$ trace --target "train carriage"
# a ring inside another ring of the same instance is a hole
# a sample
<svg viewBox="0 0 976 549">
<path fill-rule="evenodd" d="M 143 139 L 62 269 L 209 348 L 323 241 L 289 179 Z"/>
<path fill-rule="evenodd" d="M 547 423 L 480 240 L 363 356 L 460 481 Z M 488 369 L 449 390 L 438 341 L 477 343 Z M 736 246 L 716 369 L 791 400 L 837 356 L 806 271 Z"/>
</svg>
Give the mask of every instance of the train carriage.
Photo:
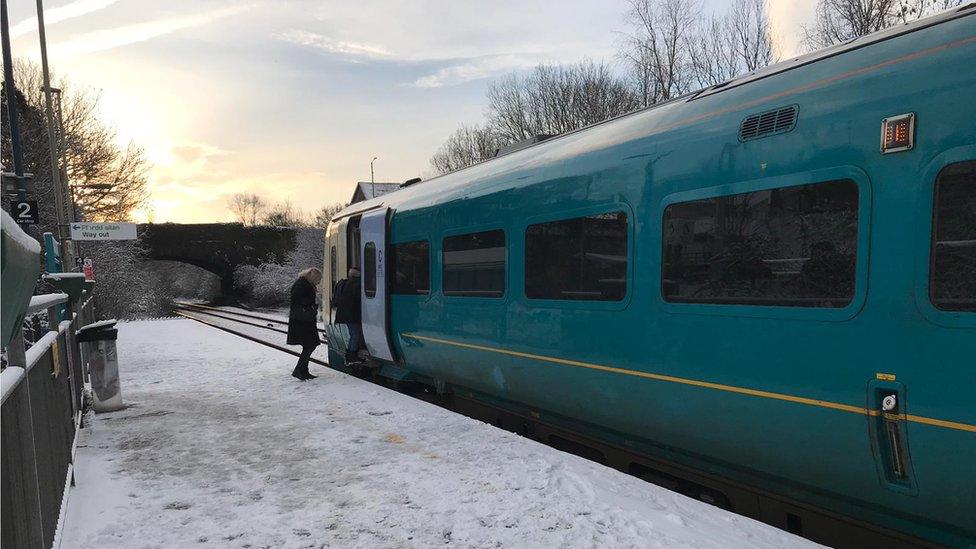
<svg viewBox="0 0 976 549">
<path fill-rule="evenodd" d="M 342 369 L 346 329 L 331 323 L 329 290 L 354 265 L 363 271 L 363 324 L 368 351 L 381 367 L 375 376 L 418 384 L 466 403 L 462 408 L 526 419 L 525 430 L 549 433 L 549 441 L 687 492 L 820 541 L 851 546 L 931 543 L 967 547 L 976 541 L 976 160 L 976 6 L 971 5 L 780 64 L 688 96 L 556 138 L 347 208 L 328 226 L 323 299 L 333 367 Z"/>
</svg>

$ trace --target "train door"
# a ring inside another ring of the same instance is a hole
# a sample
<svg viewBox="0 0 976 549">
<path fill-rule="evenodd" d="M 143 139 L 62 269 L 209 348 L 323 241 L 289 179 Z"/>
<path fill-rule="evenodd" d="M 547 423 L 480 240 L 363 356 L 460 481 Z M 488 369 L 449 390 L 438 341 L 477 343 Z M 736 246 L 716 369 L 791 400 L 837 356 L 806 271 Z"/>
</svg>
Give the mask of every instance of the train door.
<svg viewBox="0 0 976 549">
<path fill-rule="evenodd" d="M 388 208 L 382 208 L 363 215 L 359 225 L 361 241 L 362 309 L 362 324 L 366 346 L 373 357 L 389 361 L 393 361 L 388 328 L 386 259 L 386 236 Z"/>
<path fill-rule="evenodd" d="M 348 218 L 344 218 L 330 224 L 327 229 L 325 244 L 325 267 L 323 271 L 323 279 L 325 283 L 321 285 L 323 312 L 323 319 L 329 332 L 329 336 L 333 338 L 332 330 L 330 326 L 333 322 L 334 316 L 334 311 L 332 307 L 331 298 L 336 283 L 347 276 L 347 232 Z"/>
<path fill-rule="evenodd" d="M 346 265 L 347 269 L 355 268 L 361 270 L 361 252 L 362 248 L 360 228 L 361 216 L 356 216 L 349 219 L 346 229 L 346 234 L 347 238 L 346 243 Z"/>
</svg>

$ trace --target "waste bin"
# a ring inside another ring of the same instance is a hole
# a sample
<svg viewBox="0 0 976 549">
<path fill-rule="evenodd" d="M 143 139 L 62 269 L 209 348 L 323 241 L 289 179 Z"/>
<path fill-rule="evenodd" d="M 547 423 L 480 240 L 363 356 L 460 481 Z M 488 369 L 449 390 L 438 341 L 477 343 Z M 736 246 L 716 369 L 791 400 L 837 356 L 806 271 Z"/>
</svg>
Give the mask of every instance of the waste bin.
<svg viewBox="0 0 976 549">
<path fill-rule="evenodd" d="M 94 323 L 81 328 L 76 332 L 78 344 L 80 344 L 83 362 L 87 364 L 93 397 L 93 407 L 96 412 L 103 412 L 119 410 L 123 407 L 120 386 L 116 343 L 118 331 L 115 327 L 117 320 L 108 320 Z"/>
</svg>

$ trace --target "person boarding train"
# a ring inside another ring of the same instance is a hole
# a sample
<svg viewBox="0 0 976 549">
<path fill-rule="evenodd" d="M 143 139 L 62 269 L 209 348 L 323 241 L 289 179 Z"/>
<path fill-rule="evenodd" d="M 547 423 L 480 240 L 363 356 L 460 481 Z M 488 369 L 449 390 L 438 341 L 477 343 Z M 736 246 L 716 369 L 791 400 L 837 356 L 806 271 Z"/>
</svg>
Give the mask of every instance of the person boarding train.
<svg viewBox="0 0 976 549">
<path fill-rule="evenodd" d="M 361 282 L 360 271 L 355 268 L 350 268 L 348 273 L 350 278 L 341 281 L 336 285 L 333 298 L 336 307 L 335 324 L 346 324 L 349 334 L 349 341 L 345 355 L 345 360 L 348 365 L 359 362 L 358 352 L 366 347 L 362 328 L 361 297 Z"/>
<path fill-rule="evenodd" d="M 321 270 L 314 268 L 310 268 L 302 271 L 292 286 L 290 292 L 290 305 L 287 336 L 287 345 L 301 345 L 302 351 L 295 367 L 291 375 L 302 381 L 317 378 L 309 372 L 308 366 L 311 355 L 314 350 L 320 343 L 317 321 L 316 289 L 322 278 Z"/>
</svg>

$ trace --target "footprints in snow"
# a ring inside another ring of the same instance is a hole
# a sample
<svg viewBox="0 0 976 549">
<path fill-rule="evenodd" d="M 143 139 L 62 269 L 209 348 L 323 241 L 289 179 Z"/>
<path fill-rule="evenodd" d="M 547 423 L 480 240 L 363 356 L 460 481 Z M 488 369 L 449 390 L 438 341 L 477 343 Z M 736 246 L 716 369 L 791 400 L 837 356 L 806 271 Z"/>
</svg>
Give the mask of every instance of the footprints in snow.
<svg viewBox="0 0 976 549">
<path fill-rule="evenodd" d="M 164 506 L 163 510 L 177 510 L 181 511 L 191 509 L 192 505 L 188 503 L 178 501 L 174 501 L 169 503 Z"/>
</svg>

